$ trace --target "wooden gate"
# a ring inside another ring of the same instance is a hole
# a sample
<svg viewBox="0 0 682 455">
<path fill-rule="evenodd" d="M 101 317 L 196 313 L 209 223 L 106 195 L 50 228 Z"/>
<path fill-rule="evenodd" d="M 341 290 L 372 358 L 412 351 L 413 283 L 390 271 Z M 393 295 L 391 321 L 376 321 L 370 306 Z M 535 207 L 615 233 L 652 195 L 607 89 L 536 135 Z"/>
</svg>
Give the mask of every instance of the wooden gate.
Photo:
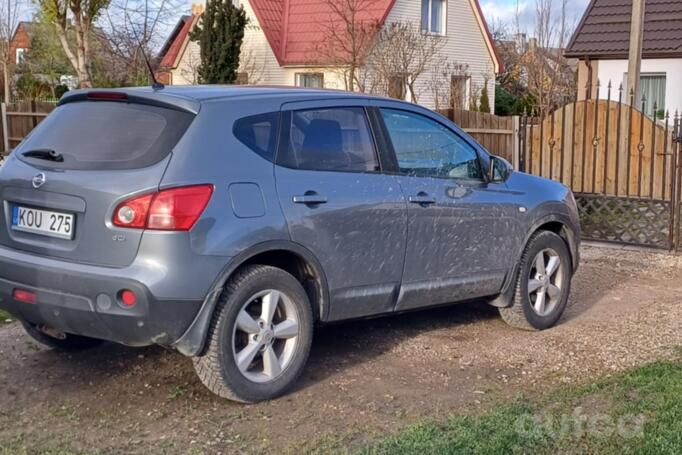
<svg viewBox="0 0 682 455">
<path fill-rule="evenodd" d="M 632 94 L 628 105 L 622 102 L 622 86 L 618 92 L 618 101 L 611 101 L 611 88 L 609 84 L 607 99 L 575 101 L 542 117 L 522 117 L 519 137 L 521 153 L 520 168 L 528 172 L 562 182 L 574 191 L 579 206 L 584 237 L 590 239 L 671 249 L 679 245 L 679 202 L 680 198 L 679 145 L 681 116 L 677 113 L 662 115 L 654 102 L 651 117 L 645 114 L 646 100 L 641 99 L 641 109 L 635 108 Z"/>
</svg>

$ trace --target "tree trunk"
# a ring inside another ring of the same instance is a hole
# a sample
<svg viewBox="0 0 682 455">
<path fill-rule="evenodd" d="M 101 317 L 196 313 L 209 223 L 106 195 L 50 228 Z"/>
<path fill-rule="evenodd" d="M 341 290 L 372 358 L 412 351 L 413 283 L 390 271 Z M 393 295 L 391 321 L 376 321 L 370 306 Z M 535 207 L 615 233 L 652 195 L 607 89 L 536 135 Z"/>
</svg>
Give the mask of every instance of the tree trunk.
<svg viewBox="0 0 682 455">
<path fill-rule="evenodd" d="M 348 85 L 349 91 L 353 92 L 354 91 L 355 71 L 355 64 L 351 63 L 349 70 L 348 79 Z"/>
<path fill-rule="evenodd" d="M 4 100 L 5 104 L 9 104 L 10 102 L 11 97 L 10 90 L 10 81 L 9 66 L 7 62 L 3 62 L 3 68 L 4 90 Z"/>
<path fill-rule="evenodd" d="M 57 24 L 57 33 L 59 41 L 68 59 L 74 70 L 78 73 L 79 62 L 77 58 L 74 54 L 69 45 L 66 35 L 66 30 L 61 26 Z"/>
<path fill-rule="evenodd" d="M 78 67 L 76 68 L 79 79 L 79 88 L 92 88 L 92 80 L 89 59 L 89 46 L 88 39 L 89 39 L 87 27 L 84 26 L 81 15 L 79 11 L 74 11 L 74 23 L 76 34 L 76 52 Z"/>
</svg>

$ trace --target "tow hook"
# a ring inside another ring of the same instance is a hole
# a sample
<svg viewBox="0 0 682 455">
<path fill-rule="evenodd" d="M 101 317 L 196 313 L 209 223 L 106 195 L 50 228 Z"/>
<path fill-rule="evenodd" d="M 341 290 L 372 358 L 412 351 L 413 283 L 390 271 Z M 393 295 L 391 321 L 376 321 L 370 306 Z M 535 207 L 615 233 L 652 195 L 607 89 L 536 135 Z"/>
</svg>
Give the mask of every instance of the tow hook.
<svg viewBox="0 0 682 455">
<path fill-rule="evenodd" d="M 53 338 L 63 340 L 67 337 L 65 333 L 57 330 L 45 325 L 38 325 L 37 328 L 39 331 Z"/>
</svg>

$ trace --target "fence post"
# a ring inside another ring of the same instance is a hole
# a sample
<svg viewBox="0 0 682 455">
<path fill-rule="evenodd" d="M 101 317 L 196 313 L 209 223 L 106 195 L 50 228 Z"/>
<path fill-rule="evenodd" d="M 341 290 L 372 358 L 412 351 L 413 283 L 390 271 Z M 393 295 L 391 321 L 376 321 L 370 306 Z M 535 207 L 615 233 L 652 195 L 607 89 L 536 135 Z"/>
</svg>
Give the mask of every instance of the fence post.
<svg viewBox="0 0 682 455">
<path fill-rule="evenodd" d="M 520 116 L 516 115 L 512 117 L 513 125 L 512 130 L 513 128 L 512 144 L 513 142 L 512 159 L 512 165 L 515 170 L 520 170 L 520 149 L 521 151 L 520 142 L 521 141 L 520 134 Z"/>
<path fill-rule="evenodd" d="M 3 154 L 9 154 L 9 133 L 7 117 L 7 108 L 5 103 L 0 103 L 0 120 L 2 124 L 3 142 L 4 142 L 3 147 Z"/>
</svg>

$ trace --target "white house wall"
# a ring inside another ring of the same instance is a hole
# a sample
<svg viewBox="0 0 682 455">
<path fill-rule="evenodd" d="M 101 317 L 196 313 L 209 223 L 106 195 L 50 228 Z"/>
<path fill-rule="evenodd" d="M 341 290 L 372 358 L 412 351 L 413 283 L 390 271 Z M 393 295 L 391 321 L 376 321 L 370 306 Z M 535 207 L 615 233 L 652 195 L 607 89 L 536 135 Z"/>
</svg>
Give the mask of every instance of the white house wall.
<svg viewBox="0 0 682 455">
<path fill-rule="evenodd" d="M 665 108 L 671 112 L 671 116 L 677 110 L 682 112 L 682 86 L 677 79 L 682 73 L 682 59 L 644 59 L 642 62 L 641 73 L 657 73 L 666 75 L 666 93 L 665 97 L 666 104 Z M 628 71 L 628 65 L 627 60 L 600 60 L 598 64 L 598 76 L 600 83 L 600 98 L 605 99 L 607 95 L 607 87 L 610 80 L 613 86 L 612 91 L 612 98 L 617 100 L 619 84 L 624 83 L 624 76 Z M 625 92 L 623 96 L 625 98 Z"/>
<path fill-rule="evenodd" d="M 495 86 L 494 63 L 488 50 L 482 30 L 479 26 L 470 0 L 447 0 L 446 43 L 442 52 L 452 64 L 468 64 L 468 73 L 471 77 L 472 88 L 477 89 L 479 95 L 486 78 L 488 79 L 488 92 L 491 108 L 494 106 Z M 409 22 L 421 26 L 421 0 L 396 0 L 395 4 L 388 16 L 386 22 Z M 416 89 L 419 103 L 431 108 L 435 107 L 435 101 L 432 90 L 428 81 L 432 78 L 432 74 L 424 74 L 417 80 Z M 449 88 L 449 79 L 442 82 Z"/>
</svg>

